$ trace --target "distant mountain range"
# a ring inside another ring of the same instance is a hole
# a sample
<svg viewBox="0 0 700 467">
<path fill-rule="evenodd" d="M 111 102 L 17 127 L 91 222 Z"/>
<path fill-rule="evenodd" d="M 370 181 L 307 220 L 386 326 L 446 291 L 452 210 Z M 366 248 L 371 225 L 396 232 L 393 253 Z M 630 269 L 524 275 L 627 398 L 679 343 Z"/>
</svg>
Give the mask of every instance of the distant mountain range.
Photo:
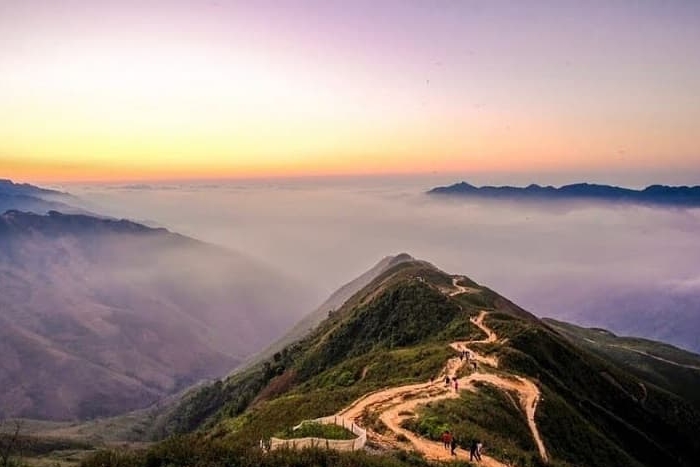
<svg viewBox="0 0 700 467">
<path fill-rule="evenodd" d="M 247 357 L 280 336 L 313 303 L 303 288 L 289 278 L 238 253 L 169 232 L 128 221 L 49 212 L 46 216 L 11 209 L 0 216 L 0 387 L 0 419 L 17 416 L 53 420 L 71 420 L 118 414 L 147 406 L 200 380 L 225 375 Z"/>
<path fill-rule="evenodd" d="M 638 190 L 608 185 L 580 183 L 557 187 L 532 184 L 525 187 L 499 186 L 486 186 L 478 187 L 465 182 L 461 182 L 449 186 L 437 187 L 428 191 L 428 195 L 442 195 L 458 197 L 469 197 L 490 199 L 543 201 L 573 201 L 577 200 L 643 204 L 669 206 L 700 207 L 700 187 L 653 185 L 649 186 L 642 190 Z"/>
</svg>

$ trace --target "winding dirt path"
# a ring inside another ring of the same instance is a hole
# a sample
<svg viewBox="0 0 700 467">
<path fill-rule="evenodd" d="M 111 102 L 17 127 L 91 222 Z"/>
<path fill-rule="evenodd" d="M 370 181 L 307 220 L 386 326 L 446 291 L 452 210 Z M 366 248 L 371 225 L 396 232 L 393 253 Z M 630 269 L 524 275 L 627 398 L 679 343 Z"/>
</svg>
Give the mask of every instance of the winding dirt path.
<svg viewBox="0 0 700 467">
<path fill-rule="evenodd" d="M 459 352 L 466 351 L 471 359 L 450 358 L 435 383 L 421 383 L 385 389 L 367 394 L 340 411 L 337 415 L 352 420 L 361 425 L 366 414 L 375 413 L 388 429 L 389 433 L 381 434 L 368 429 L 368 436 L 376 443 L 390 447 L 413 448 L 423 453 L 430 460 L 447 460 L 453 458 L 441 443 L 430 441 L 402 428 L 402 421 L 413 416 L 418 406 L 434 401 L 460 397 L 453 385 L 445 386 L 442 382 L 446 376 L 453 378 L 463 366 L 474 361 L 489 367 L 498 368 L 498 360 L 492 356 L 485 356 L 469 348 L 469 344 L 498 342 L 498 337 L 495 332 L 486 326 L 483 321 L 487 313 L 483 311 L 475 318 L 471 318 L 471 322 L 482 330 L 488 337 L 474 341 L 460 341 L 451 343 L 450 347 Z M 474 382 L 484 382 L 518 394 L 519 402 L 526 415 L 527 422 L 540 455 L 544 461 L 548 462 L 548 455 L 535 421 L 535 414 L 540 398 L 540 391 L 534 383 L 527 379 L 513 375 L 502 376 L 492 373 L 486 373 L 477 365 L 476 370 L 468 376 L 458 379 L 458 385 L 461 389 L 476 390 Z M 453 278 L 454 291 L 449 291 L 448 296 L 454 296 L 463 293 L 474 293 L 472 288 L 461 286 L 457 283 L 461 278 Z M 483 454 L 482 466 L 491 467 L 506 467 L 504 463 Z M 457 458 L 468 459 L 468 453 L 460 449 L 457 453 Z M 401 434 L 407 441 L 401 442 L 396 438 Z"/>
<path fill-rule="evenodd" d="M 445 293 L 450 296 L 453 296 L 461 294 L 466 293 L 472 294 L 481 292 L 480 290 L 472 287 L 464 286 L 458 284 L 459 281 L 465 278 L 457 276 L 452 279 L 453 290 L 449 290 Z"/>
</svg>

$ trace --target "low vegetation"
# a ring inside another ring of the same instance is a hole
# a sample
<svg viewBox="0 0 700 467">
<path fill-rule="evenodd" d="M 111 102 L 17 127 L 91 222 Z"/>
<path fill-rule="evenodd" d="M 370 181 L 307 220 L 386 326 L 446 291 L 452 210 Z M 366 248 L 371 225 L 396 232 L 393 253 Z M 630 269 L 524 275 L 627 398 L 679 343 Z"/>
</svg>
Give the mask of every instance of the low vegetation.
<svg viewBox="0 0 700 467">
<path fill-rule="evenodd" d="M 295 439 L 311 437 L 335 440 L 350 440 L 358 437 L 349 430 L 341 426 L 333 424 L 323 424 L 312 422 L 305 422 L 298 429 L 288 428 L 274 435 L 276 437 L 286 439 Z"/>
<path fill-rule="evenodd" d="M 174 437 L 147 450 L 126 452 L 109 450 L 97 452 L 82 462 L 81 467 L 229 467 L 353 467 L 435 467 L 417 453 L 401 451 L 385 453 L 381 455 L 365 451 L 345 452 L 315 448 L 311 449 L 293 450 L 281 449 L 266 453 L 256 447 L 248 447 L 226 441 L 208 439 L 202 436 L 189 435 L 182 437 Z M 456 462 L 441 464 L 446 467 L 468 467 L 466 463 Z"/>
<path fill-rule="evenodd" d="M 481 440 L 488 455 L 506 462 L 515 462 L 520 466 L 539 465 L 535 447 L 525 416 L 519 406 L 516 394 L 506 393 L 488 384 L 476 383 L 477 391 L 463 391 L 458 399 L 447 399 L 434 403 L 427 404 L 420 409 L 417 417 L 405 419 L 403 427 L 434 441 L 439 441 L 445 431 L 449 431 L 454 435 L 460 449 L 468 450 L 472 440 Z"/>
</svg>

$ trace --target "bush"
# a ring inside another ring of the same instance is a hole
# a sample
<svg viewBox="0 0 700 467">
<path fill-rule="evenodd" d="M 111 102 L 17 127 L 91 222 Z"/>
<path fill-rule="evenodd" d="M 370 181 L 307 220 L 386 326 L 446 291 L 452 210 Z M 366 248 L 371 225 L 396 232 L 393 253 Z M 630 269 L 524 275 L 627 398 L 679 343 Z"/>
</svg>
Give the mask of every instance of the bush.
<svg viewBox="0 0 700 467">
<path fill-rule="evenodd" d="M 343 427 L 333 424 L 323 424 L 312 422 L 305 422 L 297 430 L 290 428 L 285 430 L 275 436 L 284 439 L 294 439 L 312 437 L 337 440 L 349 440 L 357 438 L 355 434 Z"/>
</svg>

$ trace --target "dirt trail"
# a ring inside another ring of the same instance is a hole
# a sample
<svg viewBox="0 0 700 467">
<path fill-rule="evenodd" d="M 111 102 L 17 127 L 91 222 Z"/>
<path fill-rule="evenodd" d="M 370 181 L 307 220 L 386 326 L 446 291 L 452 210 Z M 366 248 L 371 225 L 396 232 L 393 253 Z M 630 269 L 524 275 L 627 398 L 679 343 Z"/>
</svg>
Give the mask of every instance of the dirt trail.
<svg viewBox="0 0 700 467">
<path fill-rule="evenodd" d="M 445 292 L 450 296 L 453 296 L 461 294 L 466 293 L 472 294 L 481 292 L 480 290 L 475 288 L 466 286 L 462 286 L 456 283 L 465 278 L 459 277 L 454 277 L 452 280 L 453 287 L 455 290 Z"/>
<path fill-rule="evenodd" d="M 469 360 L 455 357 L 449 359 L 436 382 L 421 383 L 385 389 L 367 394 L 340 411 L 337 415 L 352 420 L 361 425 L 363 414 L 371 412 L 379 413 L 379 417 L 391 433 L 383 435 L 368 429 L 368 436 L 375 442 L 381 445 L 406 448 L 411 447 L 423 453 L 430 460 L 448 460 L 454 458 L 440 443 L 428 440 L 400 427 L 402 421 L 413 416 L 417 407 L 433 401 L 459 397 L 452 384 L 446 387 L 442 381 L 445 376 L 453 377 Z M 469 375 L 458 379 L 458 385 L 461 389 L 476 390 L 473 383 L 482 382 L 494 385 L 504 390 L 517 392 L 521 407 L 526 414 L 527 422 L 542 459 L 547 462 L 548 456 L 543 442 L 535 422 L 535 414 L 540 398 L 540 392 L 536 385 L 529 380 L 515 375 L 502 376 L 492 373 L 485 373 L 477 365 L 477 370 Z M 490 367 L 497 368 L 499 363 L 495 357 L 482 355 L 469 348 L 470 344 L 498 342 L 498 336 L 482 322 L 487 313 L 483 311 L 477 317 L 470 320 L 488 336 L 482 340 L 453 342 L 449 346 L 459 352 L 466 350 L 473 360 Z M 489 467 L 507 467 L 502 462 L 482 454 L 482 465 Z M 466 293 L 471 293 L 471 289 L 457 284 L 459 278 L 453 278 L 453 284 L 456 290 L 449 292 L 450 296 Z M 456 457 L 460 459 L 468 459 L 470 453 L 458 448 Z M 409 442 L 399 442 L 395 437 L 402 434 Z"/>
<path fill-rule="evenodd" d="M 440 443 L 423 438 L 401 427 L 401 422 L 405 419 L 413 416 L 417 407 L 429 402 L 460 397 L 452 384 L 445 386 L 443 382 L 446 376 L 453 378 L 464 365 L 475 361 L 488 367 L 498 368 L 498 361 L 495 357 L 483 355 L 467 347 L 472 344 L 490 344 L 498 342 L 498 335 L 483 323 L 487 312 L 483 311 L 470 321 L 486 334 L 486 339 L 451 342 L 450 347 L 458 352 L 467 351 L 469 358 L 461 359 L 457 357 L 450 358 L 435 382 L 419 383 L 379 390 L 363 396 L 336 414 L 359 425 L 364 425 L 363 416 L 373 413 L 377 414 L 390 433 L 380 434 L 367 427 L 368 437 L 375 443 L 389 447 L 412 448 L 423 453 L 430 460 L 448 460 L 454 458 Z M 502 376 L 492 373 L 486 373 L 477 364 L 474 372 L 457 380 L 459 389 L 476 391 L 475 382 L 482 382 L 494 385 L 504 390 L 516 392 L 521 406 L 527 416 L 527 422 L 540 455 L 544 461 L 548 461 L 547 453 L 535 421 L 535 414 L 540 397 L 540 391 L 532 381 L 513 375 Z M 455 290 L 442 290 L 446 295 L 453 296 L 465 293 L 476 293 L 477 289 L 457 284 L 461 277 L 456 277 L 451 280 Z M 508 467 L 501 462 L 483 454 L 481 465 L 488 467 Z M 470 453 L 458 448 L 456 457 L 460 459 L 468 459 Z M 403 435 L 407 441 L 402 442 L 397 439 L 397 435 Z"/>
</svg>

